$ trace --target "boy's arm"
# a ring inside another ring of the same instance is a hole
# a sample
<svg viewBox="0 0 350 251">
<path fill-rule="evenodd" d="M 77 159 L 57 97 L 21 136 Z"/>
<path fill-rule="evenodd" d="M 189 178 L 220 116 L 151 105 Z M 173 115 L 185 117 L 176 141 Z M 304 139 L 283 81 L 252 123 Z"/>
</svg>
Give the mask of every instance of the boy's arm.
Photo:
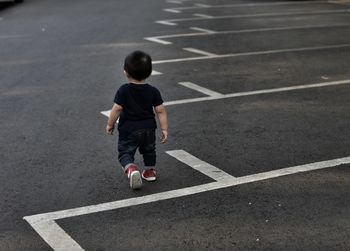
<svg viewBox="0 0 350 251">
<path fill-rule="evenodd" d="M 168 124 L 167 113 L 165 108 L 164 105 L 158 105 L 160 106 L 156 106 L 155 109 L 157 116 L 158 117 L 161 129 L 161 143 L 165 143 L 167 141 L 168 135 Z"/>
<path fill-rule="evenodd" d="M 115 103 L 113 106 L 111 111 L 109 117 L 106 129 L 106 132 L 111 135 L 113 135 L 113 131 L 114 131 L 115 124 L 120 115 L 120 114 L 123 109 L 123 107 Z"/>
</svg>

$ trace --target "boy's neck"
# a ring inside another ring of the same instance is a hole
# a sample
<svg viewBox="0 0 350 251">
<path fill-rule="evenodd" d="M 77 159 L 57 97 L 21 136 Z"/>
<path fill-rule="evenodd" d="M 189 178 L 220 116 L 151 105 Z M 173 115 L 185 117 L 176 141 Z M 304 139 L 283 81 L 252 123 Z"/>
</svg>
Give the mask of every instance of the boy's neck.
<svg viewBox="0 0 350 251">
<path fill-rule="evenodd" d="M 131 78 L 128 78 L 129 82 L 135 84 L 145 84 L 145 80 L 140 80 L 142 81 Z"/>
</svg>

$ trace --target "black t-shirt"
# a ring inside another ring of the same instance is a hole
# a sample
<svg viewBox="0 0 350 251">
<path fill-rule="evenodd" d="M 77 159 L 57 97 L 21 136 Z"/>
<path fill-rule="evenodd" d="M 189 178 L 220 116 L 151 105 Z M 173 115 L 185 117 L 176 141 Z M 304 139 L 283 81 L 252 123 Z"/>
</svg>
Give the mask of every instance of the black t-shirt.
<svg viewBox="0 0 350 251">
<path fill-rule="evenodd" d="M 140 84 L 128 83 L 122 85 L 118 90 L 115 96 L 114 103 L 115 103 L 123 107 L 123 111 L 121 113 L 118 126 L 118 130 L 124 132 L 132 132 L 136 130 L 143 129 L 154 129 L 157 127 L 154 113 L 153 108 L 162 104 L 163 102 L 161 95 L 158 89 L 148 84 Z"/>
</svg>

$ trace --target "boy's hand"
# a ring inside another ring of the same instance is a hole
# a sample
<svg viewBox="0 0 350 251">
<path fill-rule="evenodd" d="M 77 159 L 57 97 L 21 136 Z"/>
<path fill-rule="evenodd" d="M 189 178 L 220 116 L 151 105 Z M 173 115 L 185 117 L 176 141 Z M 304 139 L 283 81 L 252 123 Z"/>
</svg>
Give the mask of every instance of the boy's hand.
<svg viewBox="0 0 350 251">
<path fill-rule="evenodd" d="M 114 126 L 107 125 L 106 130 L 107 133 L 111 135 L 113 135 L 114 127 Z"/>
<path fill-rule="evenodd" d="M 168 136 L 168 131 L 166 130 L 162 130 L 161 133 L 161 143 L 163 144 L 167 142 Z"/>
</svg>

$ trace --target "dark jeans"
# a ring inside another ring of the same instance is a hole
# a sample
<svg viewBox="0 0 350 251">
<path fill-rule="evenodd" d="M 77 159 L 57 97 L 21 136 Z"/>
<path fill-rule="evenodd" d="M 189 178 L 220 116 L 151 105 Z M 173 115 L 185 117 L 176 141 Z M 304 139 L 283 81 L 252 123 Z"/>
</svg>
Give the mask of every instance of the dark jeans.
<svg viewBox="0 0 350 251">
<path fill-rule="evenodd" d="M 143 130 L 138 130 L 132 133 L 124 133 L 120 131 L 119 132 L 118 149 L 119 155 L 118 157 L 120 162 L 124 169 L 129 164 L 134 163 L 134 156 L 138 148 L 140 153 L 143 157 L 145 167 L 154 167 L 156 163 L 155 140 L 155 129 L 141 129 Z"/>
</svg>

